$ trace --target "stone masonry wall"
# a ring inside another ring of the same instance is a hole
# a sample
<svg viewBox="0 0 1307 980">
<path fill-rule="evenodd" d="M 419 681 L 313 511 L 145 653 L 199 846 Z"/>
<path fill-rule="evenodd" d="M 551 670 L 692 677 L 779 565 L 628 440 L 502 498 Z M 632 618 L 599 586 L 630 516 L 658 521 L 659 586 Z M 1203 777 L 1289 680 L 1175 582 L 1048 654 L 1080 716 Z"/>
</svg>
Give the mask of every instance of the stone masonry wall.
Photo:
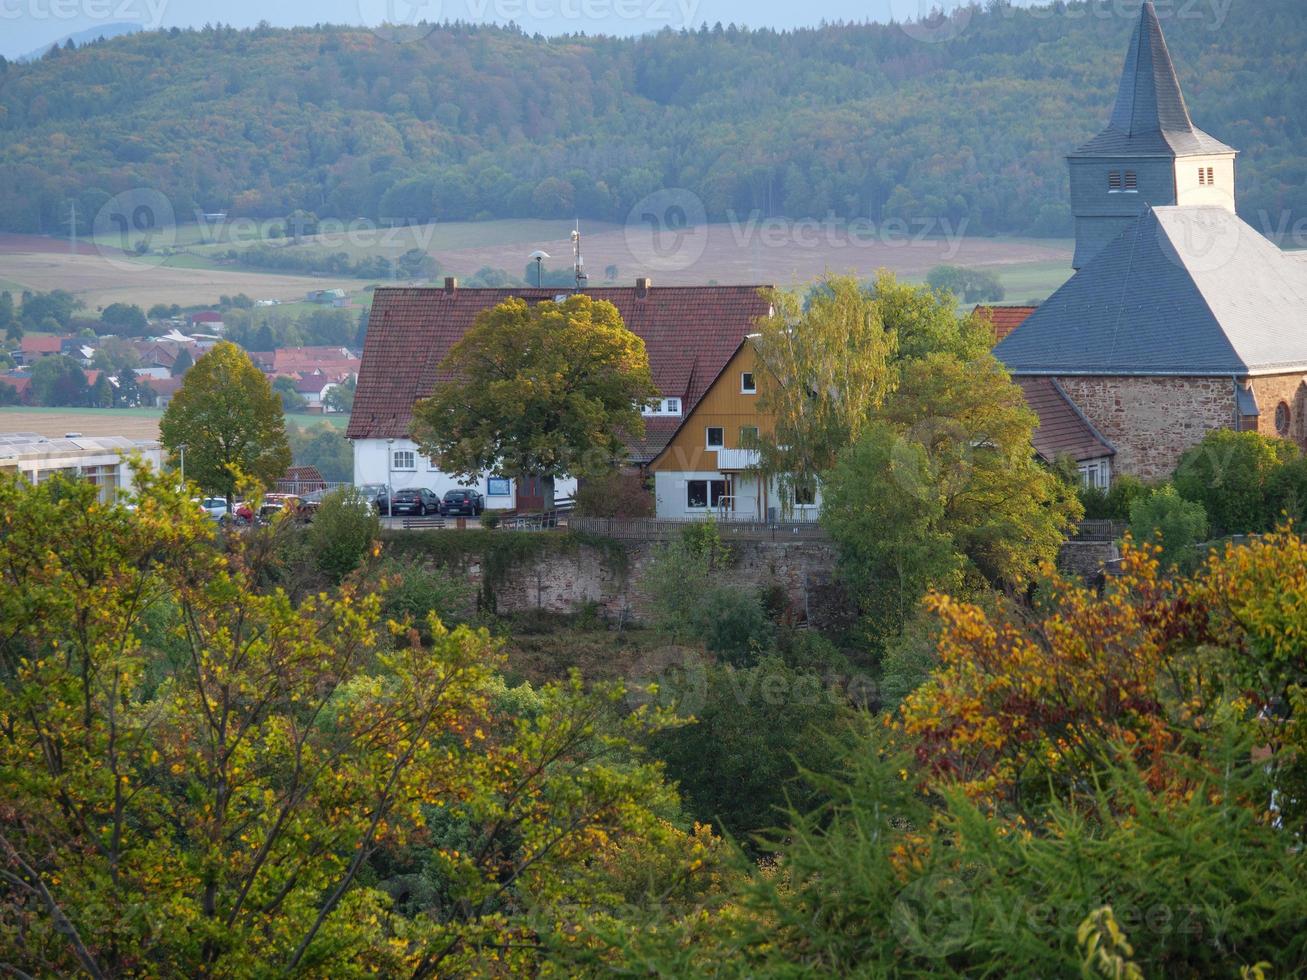
<svg viewBox="0 0 1307 980">
<path fill-rule="evenodd" d="M 628 542 L 626 568 L 614 568 L 597 549 L 583 545 L 571 553 L 551 553 L 513 568 L 495 590 L 497 606 L 501 612 L 540 610 L 567 613 L 592 602 L 612 619 L 647 619 L 649 611 L 649 596 L 640 589 L 644 571 L 651 560 L 659 542 Z M 760 589 L 779 584 L 785 591 L 792 608 L 820 628 L 839 624 L 849 614 L 850 603 L 835 579 L 835 554 L 832 545 L 825 541 L 781 542 L 744 541 L 730 543 L 736 558 L 729 572 L 729 584 L 746 589 Z M 465 570 L 474 582 L 480 583 L 481 569 L 475 563 Z"/>
<path fill-rule="evenodd" d="M 1234 381 L 1229 378 L 1193 377 L 1063 377 L 1058 379 L 1071 399 L 1117 451 L 1113 466 L 1116 475 L 1131 475 L 1148 481 L 1170 477 L 1184 451 L 1199 442 L 1212 429 L 1233 427 L 1235 422 Z M 1274 404 L 1270 408 L 1273 426 Z M 1268 410 L 1262 403 L 1263 417 Z"/>
<path fill-rule="evenodd" d="M 1282 402 L 1290 408 L 1290 428 L 1287 437 L 1293 440 L 1300 448 L 1307 449 L 1307 379 L 1301 374 L 1293 374 L 1253 378 L 1251 383 L 1260 411 L 1257 431 L 1263 435 L 1276 436 L 1276 408 Z"/>
</svg>

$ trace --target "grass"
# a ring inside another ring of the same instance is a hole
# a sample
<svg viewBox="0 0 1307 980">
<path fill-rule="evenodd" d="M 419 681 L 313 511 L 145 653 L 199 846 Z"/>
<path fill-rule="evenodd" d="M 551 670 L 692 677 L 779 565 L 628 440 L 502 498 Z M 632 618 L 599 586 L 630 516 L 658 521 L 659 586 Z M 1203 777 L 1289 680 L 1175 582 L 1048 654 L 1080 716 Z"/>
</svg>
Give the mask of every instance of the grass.
<svg viewBox="0 0 1307 980">
<path fill-rule="evenodd" d="M 1032 300 L 1042 302 L 1065 283 L 1074 273 L 1068 264 L 1060 262 L 1048 262 L 1011 265 L 994 269 L 1003 285 L 1006 293 L 1005 304 L 1023 305 Z"/>
</svg>

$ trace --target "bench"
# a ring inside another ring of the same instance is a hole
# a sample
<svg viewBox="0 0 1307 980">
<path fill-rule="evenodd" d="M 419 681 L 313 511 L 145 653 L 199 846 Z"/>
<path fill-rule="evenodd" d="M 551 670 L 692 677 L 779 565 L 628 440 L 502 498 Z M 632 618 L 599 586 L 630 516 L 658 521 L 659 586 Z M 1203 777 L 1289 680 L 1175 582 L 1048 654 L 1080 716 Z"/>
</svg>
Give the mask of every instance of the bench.
<svg viewBox="0 0 1307 980">
<path fill-rule="evenodd" d="M 444 517 L 433 516 L 431 517 L 414 517 L 404 518 L 402 525 L 404 530 L 427 529 L 443 529 L 446 525 Z"/>
</svg>

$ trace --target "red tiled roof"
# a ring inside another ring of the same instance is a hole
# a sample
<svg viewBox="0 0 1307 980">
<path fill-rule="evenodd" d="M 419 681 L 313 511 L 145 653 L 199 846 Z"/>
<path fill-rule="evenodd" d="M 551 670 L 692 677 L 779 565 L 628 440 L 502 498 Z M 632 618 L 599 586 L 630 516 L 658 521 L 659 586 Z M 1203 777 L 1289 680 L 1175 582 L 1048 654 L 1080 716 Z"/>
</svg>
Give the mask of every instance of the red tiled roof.
<svg viewBox="0 0 1307 980">
<path fill-rule="evenodd" d="M 30 375 L 25 375 L 21 376 L 6 374 L 0 374 L 0 384 L 7 385 L 14 389 L 15 393 L 22 398 L 31 386 L 31 379 Z"/>
<path fill-rule="evenodd" d="M 990 320 L 994 327 L 996 343 L 1004 339 L 1021 325 L 1039 307 L 1029 306 L 993 306 L 977 305 L 973 313 Z"/>
<path fill-rule="evenodd" d="M 20 343 L 20 349 L 25 354 L 57 354 L 61 352 L 64 338 L 44 336 L 24 336 Z"/>
<path fill-rule="evenodd" d="M 438 380 L 438 366 L 480 312 L 516 295 L 532 303 L 556 298 L 559 289 L 458 289 L 451 293 L 439 288 L 386 288 L 376 289 L 348 432 L 349 439 L 408 437 L 413 405 L 420 398 L 430 396 Z M 642 298 L 634 287 L 587 289 L 586 295 L 615 304 L 626 326 L 644 340 L 654 382 L 664 396 L 682 398 L 684 412 L 690 413 L 742 341 L 769 310 L 758 286 L 652 286 Z M 646 437 L 631 449 L 637 459 L 655 456 L 677 425 L 676 419 L 648 419 Z"/>
<path fill-rule="evenodd" d="M 168 396 L 173 395 L 179 390 L 183 383 L 183 379 L 179 377 L 160 378 L 140 377 L 138 381 L 138 386 L 147 387 L 158 396 Z"/>
<path fill-rule="evenodd" d="M 325 371 L 346 372 L 352 373 L 358 370 L 359 360 L 346 349 L 339 347 L 305 347 L 279 349 L 271 354 L 271 367 L 274 372 L 280 374 L 289 374 L 321 368 Z"/>
<path fill-rule="evenodd" d="M 279 485 L 293 484 L 298 491 L 302 492 L 326 487 L 325 480 L 316 466 L 309 465 L 305 466 L 292 466 L 278 482 Z"/>
<path fill-rule="evenodd" d="M 1014 379 L 1021 388 L 1028 404 L 1039 417 L 1039 424 L 1031 438 L 1039 457 L 1051 463 L 1060 456 L 1069 455 L 1078 462 L 1115 455 L 1115 449 L 1093 426 L 1070 399 L 1056 380 L 1046 377 L 1024 377 Z"/>
</svg>

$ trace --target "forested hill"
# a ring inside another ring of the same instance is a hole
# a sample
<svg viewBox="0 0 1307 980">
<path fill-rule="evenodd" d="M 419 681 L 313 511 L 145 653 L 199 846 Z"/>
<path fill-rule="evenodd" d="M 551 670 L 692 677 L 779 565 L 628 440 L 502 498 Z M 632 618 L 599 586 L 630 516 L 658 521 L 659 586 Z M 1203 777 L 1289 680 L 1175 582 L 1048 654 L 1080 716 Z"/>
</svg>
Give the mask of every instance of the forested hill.
<svg viewBox="0 0 1307 980">
<path fill-rule="evenodd" d="M 198 209 L 266 217 L 303 209 L 321 216 L 416 221 L 518 216 L 625 219 L 633 203 L 660 186 L 697 192 L 712 219 L 759 210 L 772 215 L 968 219 L 967 232 L 1068 233 L 1064 154 L 1103 127 L 1111 109 L 1137 3 L 1113 0 L 1031 12 L 991 3 L 953 40 L 927 44 L 895 26 L 833 26 L 787 33 L 716 28 L 633 39 L 531 37 L 512 30 L 447 26 L 404 44 L 353 28 L 172 31 L 116 38 L 26 64 L 0 64 L 0 230 L 64 232 L 72 199 L 86 223 L 110 195 L 134 187 L 158 188 L 184 217 Z M 1159 11 L 1197 125 L 1240 150 L 1241 212 L 1307 216 L 1307 73 L 1302 60 L 1307 14 L 1304 0 L 1228 0 L 1184 0 Z"/>
</svg>

